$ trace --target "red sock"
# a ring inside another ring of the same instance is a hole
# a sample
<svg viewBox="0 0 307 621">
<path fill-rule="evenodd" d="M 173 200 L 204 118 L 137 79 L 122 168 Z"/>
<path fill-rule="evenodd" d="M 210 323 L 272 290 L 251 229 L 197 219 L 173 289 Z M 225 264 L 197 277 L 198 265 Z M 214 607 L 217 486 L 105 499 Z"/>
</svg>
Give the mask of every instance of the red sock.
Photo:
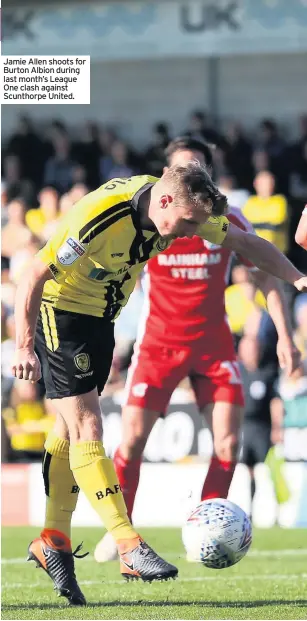
<svg viewBox="0 0 307 621">
<path fill-rule="evenodd" d="M 139 481 L 141 463 L 141 459 L 127 460 L 123 458 L 118 447 L 113 458 L 115 468 L 123 494 L 127 509 L 127 513 L 130 520 L 133 509 L 134 503 Z"/>
<path fill-rule="evenodd" d="M 236 462 L 224 461 L 220 460 L 217 456 L 212 457 L 202 490 L 201 497 L 201 501 L 213 498 L 227 498 L 230 486 L 236 466 Z"/>
</svg>

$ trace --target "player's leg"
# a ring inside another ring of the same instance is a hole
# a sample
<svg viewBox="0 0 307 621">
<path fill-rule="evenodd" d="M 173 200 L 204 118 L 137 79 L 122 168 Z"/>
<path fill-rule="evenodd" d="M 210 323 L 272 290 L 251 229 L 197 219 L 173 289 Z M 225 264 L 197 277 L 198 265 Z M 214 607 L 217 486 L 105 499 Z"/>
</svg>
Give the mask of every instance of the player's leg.
<svg viewBox="0 0 307 621">
<path fill-rule="evenodd" d="M 136 494 L 138 486 L 143 452 L 147 441 L 151 431 L 160 414 L 159 412 L 133 405 L 125 405 L 122 410 L 122 442 L 116 451 L 113 459 L 117 475 L 119 480 L 126 504 L 128 516 L 131 519 Z"/>
<path fill-rule="evenodd" d="M 102 442 L 102 422 L 97 389 L 93 390 L 85 394 L 55 400 L 54 405 L 61 414 L 67 425 L 70 439 L 69 454 L 70 465 L 77 484 L 84 492 L 90 502 L 101 518 L 105 526 L 113 535 L 116 541 L 136 538 L 137 534 L 128 521 L 126 508 L 117 478 L 112 460 L 106 457 Z"/>
<path fill-rule="evenodd" d="M 201 500 L 217 497 L 227 498 L 238 457 L 238 450 L 243 412 L 243 393 L 240 374 L 233 347 L 232 339 L 228 329 L 221 330 L 220 340 L 215 341 L 220 343 L 220 351 L 215 347 L 211 348 L 214 353 L 208 358 L 201 355 L 195 362 L 195 375 L 191 378 L 199 408 L 204 415 L 213 435 L 214 448 L 206 478 L 204 482 L 201 494 Z M 221 358 L 223 354 L 227 356 L 227 360 Z"/>
<path fill-rule="evenodd" d="M 213 454 L 211 458 L 208 471 L 203 486 L 201 494 L 201 500 L 219 497 L 220 498 L 227 498 L 230 486 L 237 462 L 240 431 L 243 413 L 242 407 L 228 402 L 216 401 L 218 402 L 209 404 L 202 409 L 207 423 L 212 432 L 213 438 Z"/>
<path fill-rule="evenodd" d="M 102 422 L 97 391 L 96 389 L 88 393 L 74 397 L 67 397 L 56 403 L 68 427 L 70 439 L 70 463 L 76 482 L 100 517 L 105 527 L 115 539 L 120 557 L 122 576 L 136 578 L 140 577 L 144 580 L 165 579 L 177 576 L 177 569 L 156 555 L 152 549 L 144 543 L 132 526 L 127 514 L 126 507 L 112 460 L 106 457 L 102 442 Z"/>
<path fill-rule="evenodd" d="M 73 511 L 75 510 L 78 498 L 79 490 L 70 467 L 69 458 L 69 437 L 68 428 L 64 420 L 61 415 L 57 412 L 54 428 L 48 434 L 45 444 L 45 450 L 43 460 L 43 474 L 46 498 L 46 508 L 44 530 L 44 534 L 47 535 L 49 530 L 58 530 L 71 540 L 71 523 Z"/>
<path fill-rule="evenodd" d="M 113 459 L 116 472 L 125 501 L 128 515 L 130 519 L 132 514 L 139 481 L 142 457 L 145 446 L 150 433 L 156 421 L 159 417 L 159 413 L 140 407 L 132 405 L 125 405 L 122 410 L 122 441 L 115 453 Z M 96 561 L 101 563 L 117 559 L 118 555 L 116 543 L 110 533 L 106 533 L 96 546 L 94 554 Z"/>
<path fill-rule="evenodd" d="M 149 345 L 144 343 L 140 346 L 136 345 L 135 352 L 128 374 L 126 386 L 126 397 L 122 412 L 122 441 L 114 456 L 115 467 L 127 507 L 128 516 L 131 518 L 139 480 L 142 457 L 147 440 L 154 425 L 160 415 L 165 413 L 172 393 L 179 382 L 187 373 L 187 365 L 188 351 L 175 350 Z M 100 562 L 116 559 L 116 548 L 107 533 L 97 545 L 95 551 L 95 559 Z"/>
<path fill-rule="evenodd" d="M 188 369 L 189 349 L 179 350 L 152 344 L 145 339 L 141 345 L 136 344 L 135 350 L 127 378 L 125 393 L 125 401 L 122 413 L 122 441 L 114 457 L 115 466 L 124 495 L 129 517 L 132 513 L 139 477 L 142 455 L 149 435 L 156 421 L 160 415 L 164 415 L 173 391 L 186 374 Z"/>
<path fill-rule="evenodd" d="M 85 605 L 85 599 L 77 583 L 74 570 L 74 561 L 70 538 L 72 513 L 76 505 L 79 490 L 70 467 L 69 458 L 69 435 L 68 428 L 59 410 L 55 407 L 52 397 L 62 392 L 67 393 L 72 385 L 75 389 L 75 379 L 68 370 L 73 363 L 74 356 L 72 352 L 73 341 L 82 337 L 82 325 L 79 326 L 77 315 L 55 311 L 47 305 L 42 305 L 40 314 L 38 319 L 35 343 L 36 352 L 40 359 L 44 385 L 46 390 L 47 404 L 50 413 L 55 414 L 56 418 L 54 427 L 46 439 L 43 463 L 43 474 L 46 497 L 46 503 L 45 526 L 39 537 L 30 543 L 28 550 L 28 560 L 35 560 L 37 565 L 43 568 L 53 581 L 54 587 L 58 594 L 63 595 L 72 603 L 78 605 Z M 74 334 L 70 336 L 70 327 Z"/>
<path fill-rule="evenodd" d="M 130 577 L 140 577 L 144 580 L 151 580 L 172 577 L 177 574 L 177 569 L 156 555 L 140 538 L 130 523 L 112 460 L 106 457 L 102 442 L 102 421 L 98 397 L 108 377 L 112 359 L 114 344 L 113 325 L 93 317 L 89 318 L 67 313 L 57 313 L 58 323 L 52 318 L 58 333 L 53 338 L 54 347 L 44 356 L 41 348 L 37 348 L 42 364 L 44 379 L 48 381 L 47 397 L 51 398 L 56 409 L 62 416 L 67 426 L 70 440 L 69 455 L 71 469 L 78 486 L 85 494 L 117 542 L 121 558 L 121 573 Z M 74 578 L 74 572 L 70 572 L 70 578 Z M 66 541 L 63 533 L 61 541 Z M 45 339 L 47 345 L 48 333 Z M 103 360 L 100 352 L 104 353 Z"/>
</svg>

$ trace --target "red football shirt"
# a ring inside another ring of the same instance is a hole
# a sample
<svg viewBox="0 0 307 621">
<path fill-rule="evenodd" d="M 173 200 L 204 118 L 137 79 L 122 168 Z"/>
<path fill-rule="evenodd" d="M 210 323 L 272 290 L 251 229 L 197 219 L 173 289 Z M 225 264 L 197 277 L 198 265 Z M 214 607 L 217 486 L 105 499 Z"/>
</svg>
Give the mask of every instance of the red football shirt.
<svg viewBox="0 0 307 621">
<path fill-rule="evenodd" d="M 225 288 L 228 284 L 229 272 L 233 253 L 228 249 L 211 243 L 194 235 L 193 239 L 185 238 L 179 238 L 165 251 L 150 260 L 146 267 L 144 280 L 146 296 L 143 314 L 143 319 L 138 340 L 144 337 L 150 341 L 159 341 L 166 345 L 186 345 L 203 337 L 207 340 L 216 340 L 218 333 L 227 323 L 224 298 Z M 252 226 L 238 209 L 232 208 L 227 216 L 230 221 L 245 231 L 254 232 Z M 241 259 L 246 266 L 253 267 L 249 261 Z"/>
</svg>

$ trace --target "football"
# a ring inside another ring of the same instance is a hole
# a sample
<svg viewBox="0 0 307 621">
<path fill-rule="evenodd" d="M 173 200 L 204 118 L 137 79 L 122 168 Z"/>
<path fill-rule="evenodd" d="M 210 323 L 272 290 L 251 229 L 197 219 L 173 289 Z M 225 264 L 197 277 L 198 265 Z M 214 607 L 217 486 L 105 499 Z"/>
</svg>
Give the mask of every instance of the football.
<svg viewBox="0 0 307 621">
<path fill-rule="evenodd" d="M 237 505 L 227 500 L 217 498 L 203 501 L 192 511 L 182 529 L 182 540 L 187 553 L 187 560 L 191 562 L 200 562 L 209 568 L 218 569 L 230 567 L 242 559 L 248 551 L 252 541 L 252 529 L 250 520 L 244 511 Z"/>
</svg>

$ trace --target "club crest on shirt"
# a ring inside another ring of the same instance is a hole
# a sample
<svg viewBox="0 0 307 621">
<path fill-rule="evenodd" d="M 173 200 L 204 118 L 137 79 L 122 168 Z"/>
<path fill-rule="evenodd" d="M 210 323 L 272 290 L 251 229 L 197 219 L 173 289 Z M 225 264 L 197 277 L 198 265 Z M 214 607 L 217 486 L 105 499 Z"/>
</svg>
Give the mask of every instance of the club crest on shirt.
<svg viewBox="0 0 307 621">
<path fill-rule="evenodd" d="M 81 354 L 77 354 L 74 358 L 74 362 L 76 366 L 79 370 L 83 372 L 87 372 L 90 367 L 90 359 L 88 354 L 86 353 L 79 353 Z"/>
</svg>

